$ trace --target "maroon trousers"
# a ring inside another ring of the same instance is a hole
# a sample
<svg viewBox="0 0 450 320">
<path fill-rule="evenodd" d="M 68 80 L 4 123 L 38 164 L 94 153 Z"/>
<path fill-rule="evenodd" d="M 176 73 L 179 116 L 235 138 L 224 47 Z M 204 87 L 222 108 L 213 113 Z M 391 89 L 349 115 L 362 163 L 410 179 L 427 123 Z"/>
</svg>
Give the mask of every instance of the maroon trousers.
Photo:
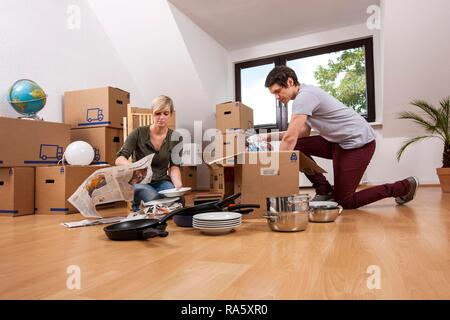
<svg viewBox="0 0 450 320">
<path fill-rule="evenodd" d="M 315 156 L 333 160 L 334 182 L 334 189 L 326 179 L 324 175 L 320 173 L 316 173 L 313 175 L 306 175 L 308 179 L 312 182 L 317 194 L 324 195 L 334 191 L 334 200 L 347 209 L 354 209 L 388 197 L 396 197 L 406 195 L 409 191 L 410 186 L 407 180 L 398 181 L 394 183 L 381 185 L 355 192 L 370 161 L 374 153 L 376 145 L 375 140 L 359 148 L 347 150 L 342 148 L 336 143 L 332 143 L 319 136 L 312 136 L 298 139 L 295 149 L 301 151 L 308 157 Z"/>
</svg>

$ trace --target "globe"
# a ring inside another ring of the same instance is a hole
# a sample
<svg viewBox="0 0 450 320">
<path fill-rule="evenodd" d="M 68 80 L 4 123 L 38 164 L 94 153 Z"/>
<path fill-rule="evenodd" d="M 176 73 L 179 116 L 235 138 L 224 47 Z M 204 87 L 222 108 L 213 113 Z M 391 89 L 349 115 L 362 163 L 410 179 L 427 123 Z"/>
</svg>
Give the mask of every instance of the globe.
<svg viewBox="0 0 450 320">
<path fill-rule="evenodd" d="M 36 113 L 40 111 L 45 105 L 47 96 L 41 87 L 35 82 L 31 80 L 26 79 L 22 79 L 15 82 L 12 86 L 9 91 L 9 102 L 12 107 L 19 113 L 27 117 L 36 118 Z"/>
</svg>

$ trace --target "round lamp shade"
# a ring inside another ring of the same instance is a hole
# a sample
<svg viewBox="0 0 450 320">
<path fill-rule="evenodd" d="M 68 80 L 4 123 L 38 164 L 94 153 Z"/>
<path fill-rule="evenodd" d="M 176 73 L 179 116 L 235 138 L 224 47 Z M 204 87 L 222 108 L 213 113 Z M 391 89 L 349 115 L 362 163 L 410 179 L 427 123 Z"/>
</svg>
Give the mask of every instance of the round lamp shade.
<svg viewBox="0 0 450 320">
<path fill-rule="evenodd" d="M 82 141 L 76 141 L 69 144 L 66 149 L 64 156 L 65 160 L 71 165 L 87 165 L 91 164 L 94 159 L 95 153 L 93 147 L 89 143 Z"/>
</svg>

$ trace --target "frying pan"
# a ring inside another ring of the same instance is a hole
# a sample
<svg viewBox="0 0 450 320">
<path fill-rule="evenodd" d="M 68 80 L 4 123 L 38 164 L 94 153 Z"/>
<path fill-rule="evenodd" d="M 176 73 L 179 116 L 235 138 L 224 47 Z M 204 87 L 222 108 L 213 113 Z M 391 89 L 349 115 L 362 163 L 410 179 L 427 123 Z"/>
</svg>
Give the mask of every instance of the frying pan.
<svg viewBox="0 0 450 320">
<path fill-rule="evenodd" d="M 166 222 L 175 215 L 188 209 L 190 207 L 183 207 L 185 208 L 180 208 L 173 211 L 161 219 L 141 219 L 122 222 L 110 225 L 104 228 L 104 232 L 110 240 L 138 240 L 150 238 L 158 236 L 162 237 L 166 237 L 169 233 L 165 230 L 167 226 Z"/>
</svg>

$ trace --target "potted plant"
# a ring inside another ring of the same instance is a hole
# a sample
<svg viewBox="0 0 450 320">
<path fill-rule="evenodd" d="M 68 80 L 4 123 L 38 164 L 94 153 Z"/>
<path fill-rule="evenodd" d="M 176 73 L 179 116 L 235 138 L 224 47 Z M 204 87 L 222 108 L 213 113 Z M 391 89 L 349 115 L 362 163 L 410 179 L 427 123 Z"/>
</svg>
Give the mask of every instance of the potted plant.
<svg viewBox="0 0 450 320">
<path fill-rule="evenodd" d="M 444 145 L 443 154 L 443 164 L 442 168 L 436 168 L 437 172 L 443 192 L 450 192 L 450 128 L 449 124 L 450 112 L 450 96 L 440 101 L 440 106 L 436 107 L 422 100 L 415 100 L 410 104 L 419 108 L 422 113 L 418 113 L 407 111 L 399 114 L 399 119 L 408 119 L 424 128 L 426 134 L 412 138 L 404 142 L 403 144 L 397 153 L 397 160 L 399 161 L 406 148 L 412 144 L 418 141 L 429 138 L 436 138 L 441 139 Z"/>
</svg>

